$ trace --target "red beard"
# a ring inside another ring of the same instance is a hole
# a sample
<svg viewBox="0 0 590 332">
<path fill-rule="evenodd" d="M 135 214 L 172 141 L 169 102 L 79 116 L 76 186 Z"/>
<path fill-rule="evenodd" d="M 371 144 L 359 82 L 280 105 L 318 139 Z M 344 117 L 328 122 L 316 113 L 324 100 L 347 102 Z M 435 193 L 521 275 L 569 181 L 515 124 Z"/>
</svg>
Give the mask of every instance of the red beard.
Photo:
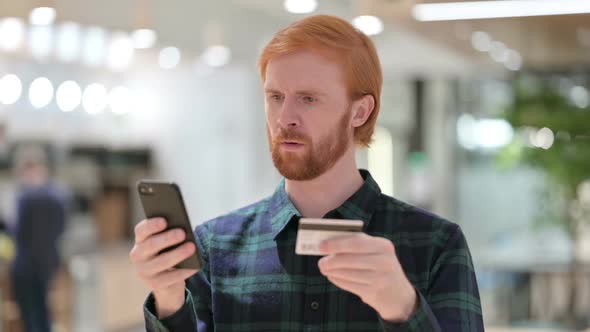
<svg viewBox="0 0 590 332">
<path fill-rule="evenodd" d="M 318 143 L 314 145 L 310 138 L 289 128 L 280 128 L 275 136 L 271 139 L 270 133 L 267 126 L 267 133 L 271 147 L 271 152 L 273 163 L 282 176 L 289 180 L 302 181 L 311 180 L 323 174 L 334 166 L 334 165 L 345 153 L 350 143 L 350 121 L 348 120 L 349 112 L 345 112 L 341 119 L 337 122 L 337 127 L 330 132 L 327 136 L 322 137 Z M 304 144 L 301 151 L 288 151 L 281 148 L 281 143 L 287 141 L 296 141 Z"/>
</svg>

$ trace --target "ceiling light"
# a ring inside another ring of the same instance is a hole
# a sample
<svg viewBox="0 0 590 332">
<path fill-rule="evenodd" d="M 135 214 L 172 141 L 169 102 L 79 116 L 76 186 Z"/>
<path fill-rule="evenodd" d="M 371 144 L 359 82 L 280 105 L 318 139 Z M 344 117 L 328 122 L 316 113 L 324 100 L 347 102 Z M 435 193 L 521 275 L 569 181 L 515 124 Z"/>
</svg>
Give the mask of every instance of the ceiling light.
<svg viewBox="0 0 590 332">
<path fill-rule="evenodd" d="M 107 102 L 107 92 L 105 88 L 102 84 L 94 83 L 87 86 L 84 91 L 82 97 L 82 104 L 87 113 L 92 114 L 96 114 L 102 112 L 106 106 Z"/>
<path fill-rule="evenodd" d="M 97 66 L 101 64 L 104 60 L 106 52 L 106 45 L 107 35 L 106 31 L 102 28 L 98 27 L 89 27 L 86 31 L 84 36 L 82 60 L 83 60 L 84 64 L 91 66 Z"/>
<path fill-rule="evenodd" d="M 202 59 L 204 63 L 212 67 L 221 67 L 225 65 L 230 62 L 231 56 L 231 52 L 229 47 L 218 45 L 208 47 L 202 55 Z"/>
<path fill-rule="evenodd" d="M 491 45 L 489 52 L 490 55 L 494 61 L 502 63 L 508 60 L 509 52 L 508 54 L 508 49 L 504 43 L 498 41 L 494 41 Z"/>
<path fill-rule="evenodd" d="M 109 47 L 107 61 L 109 68 L 115 71 L 121 71 L 125 69 L 130 65 L 133 58 L 134 53 L 134 49 L 132 41 L 130 37 L 126 33 L 122 32 L 117 32 L 112 35 Z"/>
<path fill-rule="evenodd" d="M 511 125 L 505 119 L 479 119 L 475 129 L 477 143 L 480 148 L 487 149 L 496 149 L 505 146 L 511 142 L 513 137 L 514 131 Z"/>
<path fill-rule="evenodd" d="M 29 29 L 29 36 L 28 40 L 31 53 L 34 57 L 39 59 L 47 57 L 51 52 L 52 47 L 53 43 L 53 27 L 48 25 L 39 25 L 33 26 Z"/>
<path fill-rule="evenodd" d="M 383 22 L 378 17 L 365 15 L 363 16 L 359 16 L 353 19 L 352 24 L 358 29 L 367 35 L 371 36 L 372 35 L 376 35 L 382 32 L 384 28 Z"/>
<path fill-rule="evenodd" d="M 158 60 L 159 64 L 162 69 L 171 69 L 175 67 L 179 64 L 181 56 L 179 49 L 175 47 L 166 47 L 160 51 Z"/>
<path fill-rule="evenodd" d="M 481 31 L 477 31 L 472 34 L 471 38 L 472 46 L 477 50 L 481 52 L 487 52 L 490 50 L 491 46 L 492 40 L 489 34 L 485 32 Z"/>
<path fill-rule="evenodd" d="M 284 8 L 290 13 L 301 14 L 310 13 L 314 12 L 318 5 L 316 0 L 285 0 L 283 4 Z"/>
<path fill-rule="evenodd" d="M 13 104 L 20 98 L 22 91 L 22 84 L 20 80 L 17 75 L 11 74 L 7 74 L 0 79 L 0 103 L 7 104 L 5 105 Z"/>
<path fill-rule="evenodd" d="M 504 64 L 505 64 L 506 68 L 510 70 L 515 71 L 520 70 L 522 66 L 522 58 L 518 51 L 513 50 L 509 50 L 508 53 L 508 57 Z"/>
<path fill-rule="evenodd" d="M 54 8 L 48 7 L 38 7 L 30 11 L 29 17 L 29 23 L 32 25 L 48 25 L 52 24 L 55 20 L 56 16 L 56 12 Z"/>
<path fill-rule="evenodd" d="M 56 55 L 59 60 L 66 62 L 70 62 L 75 60 L 79 56 L 81 39 L 80 37 L 81 31 L 80 27 L 77 23 L 71 22 L 64 22 L 58 26 L 56 34 Z"/>
<path fill-rule="evenodd" d="M 413 7 L 412 11 L 415 18 L 420 21 L 468 20 L 471 19 L 482 19 L 512 17 L 559 15 L 590 13 L 590 1 L 576 0 L 497 0 L 495 1 L 451 2 L 445 3 L 438 3 L 418 4 Z"/>
<path fill-rule="evenodd" d="M 137 49 L 148 49 L 154 46 L 157 39 L 157 36 L 155 31 L 151 29 L 137 29 L 131 33 L 131 38 L 133 42 L 133 46 Z"/>
<path fill-rule="evenodd" d="M 54 88 L 50 80 L 44 77 L 39 77 L 32 82 L 29 89 L 29 98 L 32 106 L 36 108 L 41 108 L 46 106 L 49 104 L 53 97 Z"/>
<path fill-rule="evenodd" d="M 80 86 L 75 82 L 70 80 L 62 83 L 58 88 L 56 94 L 56 101 L 59 108 L 64 112 L 69 112 L 73 110 L 80 105 L 82 92 Z"/>
<path fill-rule="evenodd" d="M 7 51 L 13 51 L 17 49 L 22 45 L 24 38 L 25 31 L 25 27 L 22 19 L 18 18 L 10 17 L 8 18 L 0 19 L 0 49 Z"/>
<path fill-rule="evenodd" d="M 457 137 L 459 142 L 465 149 L 472 150 L 476 148 L 492 150 L 500 148 L 510 143 L 513 137 L 514 131 L 511 125 L 505 119 L 476 119 L 469 114 L 462 114 L 457 121 Z"/>
</svg>

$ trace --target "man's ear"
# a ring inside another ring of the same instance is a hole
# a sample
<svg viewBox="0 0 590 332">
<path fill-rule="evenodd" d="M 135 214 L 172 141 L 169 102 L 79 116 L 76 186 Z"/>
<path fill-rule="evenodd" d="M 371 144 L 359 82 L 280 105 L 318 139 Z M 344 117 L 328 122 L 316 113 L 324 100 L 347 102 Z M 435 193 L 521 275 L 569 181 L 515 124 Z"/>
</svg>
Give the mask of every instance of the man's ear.
<svg viewBox="0 0 590 332">
<path fill-rule="evenodd" d="M 353 116 L 351 122 L 352 126 L 356 128 L 362 126 L 368 119 L 372 113 L 375 107 L 375 100 L 373 96 L 369 94 L 363 96 L 357 100 L 353 102 L 352 113 L 353 111 Z"/>
</svg>

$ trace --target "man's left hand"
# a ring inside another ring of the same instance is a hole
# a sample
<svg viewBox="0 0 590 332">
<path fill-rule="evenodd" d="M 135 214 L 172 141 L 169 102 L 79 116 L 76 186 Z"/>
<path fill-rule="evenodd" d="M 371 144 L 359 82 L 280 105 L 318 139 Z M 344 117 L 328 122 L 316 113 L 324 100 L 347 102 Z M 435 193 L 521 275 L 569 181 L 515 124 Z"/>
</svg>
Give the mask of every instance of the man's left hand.
<svg viewBox="0 0 590 332">
<path fill-rule="evenodd" d="M 318 265 L 321 272 L 326 277 L 335 285 L 358 296 L 379 313 L 382 319 L 392 322 L 400 322 L 407 321 L 416 310 L 418 299 L 414 288 L 407 278 L 398 260 L 393 243 L 385 238 L 370 236 L 364 233 L 326 240 L 320 244 L 320 251 L 326 256 L 320 259 Z"/>
</svg>

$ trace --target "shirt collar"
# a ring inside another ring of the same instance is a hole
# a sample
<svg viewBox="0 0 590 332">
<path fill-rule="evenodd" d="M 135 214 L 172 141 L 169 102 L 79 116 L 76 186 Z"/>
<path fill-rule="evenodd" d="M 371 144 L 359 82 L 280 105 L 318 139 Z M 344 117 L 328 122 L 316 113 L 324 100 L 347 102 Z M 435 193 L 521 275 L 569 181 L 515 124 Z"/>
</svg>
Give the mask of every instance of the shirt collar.
<svg viewBox="0 0 590 332">
<path fill-rule="evenodd" d="M 339 207 L 327 213 L 324 218 L 334 218 L 356 220 L 362 220 L 364 223 L 364 228 L 366 228 L 372 217 L 376 204 L 377 199 L 381 193 L 381 191 L 378 185 L 367 170 L 361 169 L 359 171 L 364 181 L 361 187 Z M 294 205 L 287 195 L 285 188 L 285 180 L 283 177 L 270 199 L 269 210 L 270 220 L 274 239 L 288 225 L 291 220 L 300 218 L 301 214 Z"/>
</svg>

